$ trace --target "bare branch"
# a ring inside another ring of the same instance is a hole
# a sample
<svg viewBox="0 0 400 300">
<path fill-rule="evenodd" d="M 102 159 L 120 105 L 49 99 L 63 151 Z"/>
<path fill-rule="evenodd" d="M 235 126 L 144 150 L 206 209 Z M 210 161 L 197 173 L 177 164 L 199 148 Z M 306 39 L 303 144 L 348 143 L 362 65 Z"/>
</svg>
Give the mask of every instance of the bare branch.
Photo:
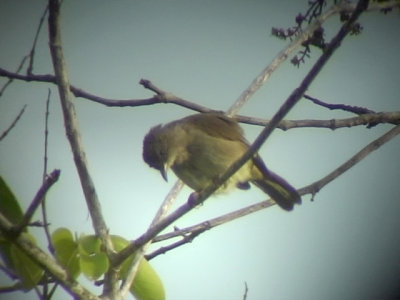
<svg viewBox="0 0 400 300">
<path fill-rule="evenodd" d="M 352 167 L 366 157 L 367 155 L 381 147 L 384 144 L 392 139 L 400 133 L 400 125 L 398 125 L 385 134 L 370 143 L 347 161 L 330 173 L 323 178 L 307 186 L 300 189 L 299 192 L 302 195 L 310 193 L 314 195 L 323 187 L 336 178 Z"/>
<path fill-rule="evenodd" d="M 18 235 L 22 232 L 29 223 L 33 215 L 45 196 L 45 195 L 51 187 L 58 179 L 60 174 L 60 170 L 55 169 L 51 174 L 49 174 L 38 191 L 28 208 L 22 220 L 18 224 L 13 227 L 14 234 Z"/>
<path fill-rule="evenodd" d="M 27 70 L 27 74 L 32 74 L 34 61 L 35 50 L 38 38 L 45 19 L 46 15 L 48 11 L 48 7 L 47 5 L 40 19 L 39 23 L 34 39 L 32 47 L 28 56 L 29 56 L 29 64 Z"/>
<path fill-rule="evenodd" d="M 46 103 L 45 118 L 44 144 L 43 170 L 42 181 L 44 182 L 46 179 L 47 173 L 48 151 L 48 132 L 49 134 L 48 126 L 49 110 L 51 91 L 52 90 L 48 89 L 48 94 Z M 43 222 L 44 230 L 48 243 L 48 248 L 51 253 L 54 254 L 54 249 L 52 245 L 51 238 L 49 230 L 49 225 L 47 217 L 46 203 L 46 199 L 45 196 L 43 200 L 41 203 L 41 207 Z"/>
<path fill-rule="evenodd" d="M 341 175 L 359 162 L 371 153 L 376 150 L 395 137 L 400 133 L 400 125 L 395 127 L 380 137 L 376 139 L 367 145 L 343 164 L 331 172 L 323 178 L 300 189 L 298 191 L 300 195 L 304 195 L 311 194 L 313 198 L 316 193 L 333 180 Z M 170 232 L 165 234 L 159 235 L 153 239 L 153 242 L 158 242 L 169 239 L 182 236 L 185 237 L 194 234 L 199 235 L 207 230 L 247 215 L 274 205 L 277 204 L 271 199 L 263 201 L 223 215 L 188 227 Z M 163 249 L 172 250 L 173 248 L 168 246 L 157 250 L 149 255 L 149 259 L 164 253 Z M 181 244 L 185 244 L 185 239 L 182 240 Z"/>
<path fill-rule="evenodd" d="M 66 130 L 66 134 L 70 143 L 74 158 L 76 167 L 79 175 L 89 211 L 91 215 L 94 228 L 96 233 L 102 240 L 104 245 L 112 249 L 111 242 L 108 236 L 108 231 L 104 220 L 101 214 L 101 210 L 100 205 L 94 185 L 88 170 L 86 157 L 81 139 L 79 127 L 74 106 L 70 92 L 70 87 L 63 53 L 61 45 L 61 37 L 59 15 L 60 4 L 58 0 L 49 0 L 49 30 L 50 48 L 60 96 Z"/>
<path fill-rule="evenodd" d="M 169 92 L 165 92 L 156 87 L 159 92 L 162 91 L 161 95 L 157 94 L 153 97 L 145 99 L 131 99 L 123 100 L 103 98 L 89 93 L 74 86 L 70 85 L 71 92 L 77 97 L 83 98 L 111 107 L 123 107 L 128 106 L 132 107 L 139 106 L 157 104 L 165 104 L 169 103 L 178 105 L 200 112 L 212 112 L 213 110 L 208 108 L 178 97 Z M 362 125 L 367 125 L 370 123 L 387 123 L 398 124 L 400 117 L 397 112 L 391 113 L 379 113 L 372 115 L 368 114 L 358 118 L 351 118 L 339 120 L 282 120 L 277 126 L 277 128 L 285 130 L 304 127 L 314 127 L 334 129 Z M 22 75 L 10 72 L 0 68 L 0 76 L 9 77 L 15 79 L 27 81 L 35 81 L 52 83 L 56 82 L 54 75 Z M 236 115 L 235 119 L 242 123 L 265 126 L 271 121 L 267 119 L 263 119 L 240 115 Z M 155 87 L 153 83 L 151 87 Z M 149 82 L 148 80 L 142 79 L 143 80 Z"/>
<path fill-rule="evenodd" d="M 5 138 L 8 134 L 15 126 L 21 117 L 25 110 L 27 106 L 28 105 L 24 105 L 22 109 L 20 111 L 16 117 L 10 125 L 0 136 L 0 141 Z"/>
<path fill-rule="evenodd" d="M 205 188 L 194 197 L 190 197 L 189 200 L 172 213 L 150 228 L 137 239 L 130 244 L 117 254 L 114 262 L 119 264 L 139 248 L 151 240 L 162 230 L 171 224 L 196 206 L 202 203 L 222 184 L 233 174 L 248 160 L 256 153 L 269 135 L 278 124 L 289 111 L 301 98 L 308 87 L 328 60 L 339 46 L 341 42 L 347 35 L 352 25 L 361 13 L 367 6 L 369 0 L 360 0 L 355 11 L 346 23 L 342 26 L 337 34 L 328 45 L 325 51 L 317 61 L 304 79 L 299 87 L 295 89 L 271 120 L 251 146 L 242 157 L 228 168 L 220 177 L 216 179 L 214 183 Z"/>
<path fill-rule="evenodd" d="M 302 97 L 304 93 L 314 79 L 319 73 L 322 68 L 327 62 L 334 52 L 340 45 L 341 41 L 346 37 L 350 30 L 351 26 L 368 4 L 368 0 L 360 0 L 357 8 L 348 21 L 342 26 L 337 34 L 327 46 L 324 52 L 311 69 L 301 83 L 299 87 L 295 89 L 289 97 L 279 109 L 251 146 L 241 158 L 232 165 L 216 180 L 214 185 L 212 185 L 200 192 L 195 202 L 196 205 L 202 203 L 209 195 L 215 191 L 218 186 L 224 182 L 233 174 L 248 160 L 252 158 L 275 128 L 282 121 L 284 117 Z"/>
<path fill-rule="evenodd" d="M 376 124 L 379 123 L 383 124 L 387 123 L 396 125 L 400 124 L 400 112 L 380 112 L 378 113 L 368 114 L 364 114 L 357 117 L 348 118 L 342 119 L 320 120 L 283 120 L 278 123 L 277 128 L 285 130 L 296 128 L 306 128 L 306 127 L 336 129 L 346 127 L 350 127 L 364 125 L 368 126 L 372 123 Z M 270 123 L 271 119 L 263 119 L 250 117 L 246 116 L 238 115 L 234 117 L 240 122 L 248 124 L 255 125 L 265 126 Z"/>
<path fill-rule="evenodd" d="M 330 9 L 318 18 L 304 30 L 305 31 L 294 40 L 272 60 L 272 61 L 251 83 L 249 87 L 244 91 L 230 108 L 228 111 L 228 115 L 235 115 L 244 104 L 249 100 L 251 96 L 261 88 L 270 77 L 275 70 L 288 58 L 290 54 L 312 35 L 314 31 L 320 27 L 328 18 L 335 14 L 339 12 L 339 8 L 337 5 L 333 5 Z"/>
<path fill-rule="evenodd" d="M 245 292 L 244 290 L 243 300 L 247 300 L 248 292 L 248 287 L 247 282 L 243 283 L 245 284 Z"/>
<path fill-rule="evenodd" d="M 49 0 L 49 44 L 60 98 L 64 119 L 66 134 L 70 144 L 76 166 L 79 176 L 94 229 L 96 234 L 100 239 L 107 255 L 111 260 L 114 252 L 113 247 L 106 224 L 101 212 L 101 206 L 92 179 L 90 175 L 82 141 L 81 140 L 80 132 L 75 110 L 70 91 L 70 87 L 62 48 L 60 22 L 60 0 Z M 117 283 L 113 274 L 117 271 L 111 268 L 106 276 L 112 280 L 105 280 L 104 285 L 104 292 L 114 298 L 114 293 L 117 289 Z"/>
<path fill-rule="evenodd" d="M 3 86 L 0 90 L 0 97 L 1 97 L 6 89 L 12 82 L 15 78 L 12 77 L 4 76 L 8 78 L 8 80 Z M 28 55 L 27 55 L 23 57 L 15 73 L 11 73 L 14 74 L 18 74 L 21 70 L 23 66 L 28 58 Z M 1 73 L 0 71 L 0 76 L 2 76 Z"/>
<path fill-rule="evenodd" d="M 314 22 L 309 25 L 304 31 L 273 59 L 271 63 L 252 81 L 250 85 L 240 96 L 228 111 L 228 115 L 235 115 L 239 110 L 250 98 L 250 97 L 262 87 L 270 77 L 275 70 L 289 57 L 289 55 L 311 37 L 316 30 L 318 30 L 325 21 L 332 16 L 341 12 L 353 13 L 358 9 L 356 4 L 345 1 L 339 1 L 339 3 L 332 6 L 323 14 L 316 18 Z M 389 9 L 400 6 L 399 1 L 390 1 L 386 2 L 372 2 L 365 11 L 373 11 Z"/>
<path fill-rule="evenodd" d="M 375 112 L 366 108 L 356 106 L 352 106 L 343 104 L 334 104 L 325 102 L 309 95 L 305 94 L 303 97 L 311 101 L 315 104 L 329 109 L 330 110 L 342 110 L 348 112 L 349 112 L 360 115 L 361 114 L 366 114 L 375 113 Z"/>
<path fill-rule="evenodd" d="M 70 90 L 74 96 L 82 98 L 111 107 L 132 107 L 159 104 L 167 104 L 169 103 L 178 105 L 199 112 L 211 112 L 213 110 L 193 102 L 177 97 L 171 93 L 165 92 L 157 88 L 160 93 L 150 98 L 140 99 L 111 99 L 102 97 L 92 94 L 70 84 Z M 29 82 L 33 81 L 51 83 L 56 84 L 56 80 L 55 76 L 48 74 L 37 75 L 33 74 L 27 75 L 23 75 L 0 68 L 0 77 L 6 77 L 10 79 L 15 79 Z M 151 82 L 143 78 L 140 83 L 145 86 L 142 82 Z M 152 88 L 156 86 L 151 83 Z"/>
<path fill-rule="evenodd" d="M 167 246 L 162 247 L 149 254 L 145 256 L 147 260 L 150 260 L 155 257 L 161 254 L 165 254 L 167 252 L 172 250 L 185 244 L 190 243 L 198 236 L 205 231 L 209 229 L 209 228 L 204 227 L 197 230 L 192 230 L 189 234 L 185 235 L 182 235 L 182 239 L 181 240 L 171 244 Z"/>
<path fill-rule="evenodd" d="M 128 274 L 126 278 L 122 284 L 120 289 L 121 293 L 121 297 L 124 298 L 128 292 L 139 268 L 139 264 L 147 250 L 150 246 L 153 240 L 151 240 L 142 246 L 135 252 L 135 256 L 131 263 L 130 268 Z M 164 200 L 152 221 L 150 225 L 149 229 L 156 224 L 166 215 L 173 203 L 179 193 L 183 187 L 183 182 L 178 180 L 170 191 L 167 195 Z"/>
<path fill-rule="evenodd" d="M 206 221 L 181 229 L 177 230 L 164 234 L 156 236 L 152 241 L 157 242 L 181 236 L 185 236 L 192 233 L 202 233 L 212 228 L 223 224 L 255 212 L 259 210 L 267 208 L 276 204 L 272 199 L 269 199 L 243 208 Z"/>
</svg>

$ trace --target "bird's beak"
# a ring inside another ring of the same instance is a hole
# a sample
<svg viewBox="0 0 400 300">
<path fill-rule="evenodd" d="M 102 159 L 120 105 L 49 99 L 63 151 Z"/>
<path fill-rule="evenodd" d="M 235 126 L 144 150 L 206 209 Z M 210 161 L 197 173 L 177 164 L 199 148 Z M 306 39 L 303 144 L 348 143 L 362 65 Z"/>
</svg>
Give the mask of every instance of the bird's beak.
<svg viewBox="0 0 400 300">
<path fill-rule="evenodd" d="M 164 165 L 162 169 L 161 168 L 160 172 L 164 180 L 168 182 L 168 179 L 167 174 L 168 168 Z"/>
</svg>

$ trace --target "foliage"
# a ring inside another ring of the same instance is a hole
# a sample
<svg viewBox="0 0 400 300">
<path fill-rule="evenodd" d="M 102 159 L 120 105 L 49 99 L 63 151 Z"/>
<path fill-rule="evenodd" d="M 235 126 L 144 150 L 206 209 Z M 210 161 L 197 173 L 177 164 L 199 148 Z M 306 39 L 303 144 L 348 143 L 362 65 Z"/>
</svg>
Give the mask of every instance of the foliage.
<svg viewBox="0 0 400 300">
<path fill-rule="evenodd" d="M 90 280 L 94 281 L 97 280 L 106 273 L 110 265 L 108 257 L 104 251 L 100 239 L 94 235 L 82 235 L 76 239 L 68 228 L 58 228 L 51 234 L 51 242 L 55 252 L 55 257 L 60 264 L 67 270 L 68 274 L 75 279 L 82 273 Z M 29 257 L 17 246 L 11 241 L 13 240 L 0 235 L 0 255 L 3 262 L 7 269 L 12 271 L 13 279 L 19 280 L 23 289 L 28 291 L 45 280 L 43 269 Z M 138 271 L 130 289 L 131 293 L 139 300 L 161 300 L 165 299 L 165 291 L 161 280 L 147 260 L 143 258 L 139 265 Z M 16 198 L 3 179 L 0 176 L 0 211 L 9 221 L 13 220 L 16 224 L 21 221 L 23 217 L 22 211 Z M 120 236 L 114 235 L 111 238 L 115 251 L 120 251 L 126 247 L 130 242 Z M 133 254 L 121 264 L 120 279 L 124 280 L 128 273 L 135 254 Z M 35 238 L 27 232 L 25 235 L 32 243 L 36 245 Z"/>
</svg>

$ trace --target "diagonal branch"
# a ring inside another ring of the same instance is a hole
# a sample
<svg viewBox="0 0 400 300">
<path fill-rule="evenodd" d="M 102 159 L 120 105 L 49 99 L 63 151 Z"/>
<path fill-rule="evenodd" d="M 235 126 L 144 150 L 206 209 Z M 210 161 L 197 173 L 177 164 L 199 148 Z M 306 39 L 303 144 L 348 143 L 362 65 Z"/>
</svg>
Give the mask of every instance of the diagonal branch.
<svg viewBox="0 0 400 300">
<path fill-rule="evenodd" d="M 27 70 L 27 74 L 32 74 L 34 61 L 35 52 L 36 46 L 40 32 L 42 28 L 44 21 L 48 11 L 48 7 L 47 5 L 40 19 L 39 23 L 34 39 L 33 44 L 30 51 L 29 55 L 29 64 Z"/>
<path fill-rule="evenodd" d="M 349 3 L 348 1 L 339 1 L 339 3 L 332 5 L 325 13 L 320 16 L 304 30 L 304 31 L 273 59 L 271 63 L 253 80 L 249 86 L 240 96 L 230 108 L 228 111 L 228 115 L 235 115 L 244 104 L 249 100 L 251 96 L 259 90 L 271 76 L 274 71 L 287 59 L 292 52 L 302 45 L 302 43 L 310 38 L 315 30 L 317 30 L 330 17 L 340 12 L 344 12 L 353 13 L 359 10 L 359 6 L 353 3 Z M 375 2 L 371 4 L 367 3 L 363 10 L 372 11 L 392 9 L 400 6 L 400 2 L 395 0 L 394 1 L 390 1 L 378 3 Z"/>
<path fill-rule="evenodd" d="M 93 182 L 88 170 L 88 166 L 79 128 L 74 105 L 72 101 L 72 97 L 62 48 L 59 16 L 60 4 L 58 0 L 49 0 L 49 41 L 54 69 L 56 76 L 60 99 L 63 113 L 66 132 L 73 154 L 76 166 L 81 182 L 89 211 L 91 215 L 94 228 L 97 235 L 101 238 L 105 245 L 107 245 L 106 240 L 109 240 L 106 225 L 101 213 L 100 205 Z"/>
<path fill-rule="evenodd" d="M 13 232 L 17 235 L 19 235 L 26 227 L 29 223 L 32 217 L 39 205 L 40 205 L 46 194 L 51 187 L 58 179 L 60 174 L 60 170 L 55 169 L 52 173 L 49 174 L 36 194 L 34 198 L 28 208 L 25 214 L 20 222 L 13 227 Z"/>
<path fill-rule="evenodd" d="M 10 125 L 0 136 L 0 141 L 5 138 L 8 134 L 15 126 L 20 119 L 25 110 L 27 105 L 24 105 L 23 107 L 15 118 Z"/>
<path fill-rule="evenodd" d="M 49 0 L 49 42 L 52 59 L 57 82 L 67 136 L 72 150 L 75 163 L 79 176 L 89 212 L 91 217 L 93 226 L 96 234 L 101 240 L 107 254 L 110 259 L 112 259 L 113 247 L 104 218 L 102 216 L 100 204 L 92 179 L 90 175 L 78 124 L 76 116 L 75 108 L 72 101 L 72 97 L 63 53 L 61 43 L 60 20 L 59 16 L 60 10 L 60 0 Z M 104 289 L 107 293 L 113 294 L 116 289 L 117 284 L 116 280 L 105 280 Z M 108 274 L 110 278 L 114 278 L 113 274 Z M 110 273 L 116 272 L 114 270 L 110 270 Z"/>
<path fill-rule="evenodd" d="M 1 97 L 6 89 L 12 82 L 15 79 L 17 79 L 13 77 L 15 76 L 8 77 L 10 76 L 4 76 L 8 78 L 7 82 L 4 84 L 0 90 L 0 97 Z M 18 73 L 20 72 L 25 63 L 28 58 L 28 55 L 27 55 L 23 57 L 15 73 L 9 72 L 9 73 L 17 75 L 19 75 Z M 0 76 L 2 76 L 1 71 L 0 72 Z"/>
<path fill-rule="evenodd" d="M 129 272 L 126 278 L 122 284 L 120 289 L 122 298 L 125 298 L 126 294 L 127 294 L 136 275 L 139 267 L 139 264 L 147 250 L 150 246 L 153 240 L 151 240 L 142 246 L 135 252 L 135 256 L 131 263 Z M 150 225 L 150 228 L 156 224 L 165 216 L 179 193 L 183 187 L 183 182 L 178 179 L 174 186 L 171 190 L 167 195 L 164 200 L 157 212 Z"/>
<path fill-rule="evenodd" d="M 293 41 L 273 59 L 271 63 L 253 80 L 249 86 L 240 96 L 230 108 L 228 111 L 228 115 L 235 115 L 239 110 L 250 98 L 254 94 L 260 89 L 271 76 L 274 71 L 288 58 L 290 54 L 312 35 L 314 31 L 320 27 L 327 19 L 340 11 L 338 5 L 333 5 L 329 10 L 319 17 L 311 24 L 309 25 L 307 29 Z"/>
<path fill-rule="evenodd" d="M 196 197 L 192 197 L 185 203 L 176 210 L 156 224 L 148 229 L 145 233 L 122 250 L 118 254 L 115 258 L 114 263 L 119 264 L 137 249 L 145 244 L 156 236 L 160 232 L 179 218 L 188 212 L 196 206 L 202 203 L 222 184 L 231 176 L 248 160 L 255 154 L 272 131 L 289 111 L 301 98 L 308 87 L 328 60 L 339 46 L 341 42 L 347 35 L 352 25 L 356 20 L 364 9 L 368 6 L 368 0 L 360 0 L 356 9 L 347 22 L 342 26 L 337 34 L 328 45 L 325 51 L 311 69 L 298 88 L 296 88 L 274 116 L 269 124 L 264 129 L 246 153 L 236 162 L 227 169 L 220 177 L 216 179 L 214 183 L 210 185 L 197 194 Z"/>
<path fill-rule="evenodd" d="M 302 195 L 311 194 L 313 198 L 315 194 L 332 181 L 354 166 L 370 154 L 400 134 L 400 125 L 393 128 L 378 138 L 368 144 L 344 163 L 321 179 L 314 182 L 298 190 L 299 194 Z M 236 219 L 266 208 L 275 205 L 274 201 L 270 199 L 263 201 L 220 216 L 191 226 L 160 235 L 154 238 L 152 242 L 158 242 L 177 237 L 184 236 L 183 240 L 178 243 L 183 244 L 191 241 L 191 239 L 185 237 L 188 235 L 195 234 L 195 236 L 204 232 L 209 229 L 226 223 Z M 175 243 L 169 246 L 163 247 L 155 251 L 148 256 L 149 259 L 173 249 Z"/>
<path fill-rule="evenodd" d="M 392 139 L 397 135 L 400 134 L 400 125 L 398 125 L 377 139 L 370 143 L 347 161 L 330 173 L 323 178 L 307 186 L 300 189 L 299 192 L 301 194 L 306 194 L 310 193 L 314 195 L 323 187 L 336 178 L 345 172 L 363 159 L 372 152 L 378 149 L 384 144 Z"/>
</svg>

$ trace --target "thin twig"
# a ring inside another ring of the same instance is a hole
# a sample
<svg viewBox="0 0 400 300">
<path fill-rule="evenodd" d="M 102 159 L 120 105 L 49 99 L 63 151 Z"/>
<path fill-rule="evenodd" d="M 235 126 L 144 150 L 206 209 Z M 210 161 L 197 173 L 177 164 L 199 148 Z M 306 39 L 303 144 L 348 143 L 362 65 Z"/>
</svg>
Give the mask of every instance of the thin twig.
<svg viewBox="0 0 400 300">
<path fill-rule="evenodd" d="M 314 97 L 305 94 L 304 97 L 305 98 L 311 101 L 315 104 L 329 109 L 330 110 L 341 110 L 352 113 L 360 115 L 361 114 L 371 114 L 375 113 L 374 111 L 366 108 L 342 104 L 336 104 L 328 103 Z"/>
<path fill-rule="evenodd" d="M 251 83 L 248 88 L 244 91 L 230 108 L 228 111 L 228 115 L 235 115 L 244 104 L 249 100 L 251 96 L 261 88 L 270 77 L 275 70 L 288 58 L 291 53 L 295 50 L 305 41 L 309 38 L 316 29 L 320 28 L 321 24 L 325 22 L 328 18 L 339 12 L 339 8 L 337 5 L 333 5 L 333 6 L 306 28 L 303 33 L 290 43 L 285 49 L 278 53 L 278 54 L 272 61 Z"/>
<path fill-rule="evenodd" d="M 120 263 L 139 248 L 155 237 L 158 233 L 199 204 L 203 203 L 211 194 L 233 174 L 248 160 L 256 153 L 272 131 L 289 111 L 301 98 L 305 91 L 334 52 L 339 46 L 341 42 L 348 33 L 351 26 L 368 4 L 368 0 L 360 0 L 355 11 L 346 23 L 342 26 L 337 34 L 328 45 L 325 51 L 317 61 L 304 79 L 299 87 L 295 89 L 271 120 L 271 121 L 264 129 L 246 153 L 236 162 L 232 165 L 218 178 L 209 186 L 198 193 L 196 197 L 192 197 L 185 203 L 169 215 L 164 218 L 154 226 L 148 229 L 147 231 L 121 251 L 118 254 L 115 258 L 115 263 Z"/>
<path fill-rule="evenodd" d="M 21 117 L 25 110 L 27 106 L 26 104 L 25 104 L 13 121 L 10 125 L 0 136 L 0 141 L 5 138 L 8 134 L 15 126 Z"/>
<path fill-rule="evenodd" d="M 178 237 L 196 232 L 203 232 L 217 226 L 224 224 L 233 220 L 247 215 L 256 212 L 256 211 L 270 207 L 276 204 L 272 199 L 269 199 L 243 208 L 223 215 L 212 219 L 207 220 L 191 226 L 177 230 L 164 234 L 156 236 L 153 240 L 154 243 L 173 238 Z"/>
<path fill-rule="evenodd" d="M 381 112 L 377 113 L 369 114 L 364 114 L 357 117 L 348 118 L 342 119 L 320 120 L 307 119 L 305 120 L 282 120 L 277 126 L 277 128 L 284 130 L 296 128 L 305 128 L 309 127 L 316 128 L 326 128 L 334 130 L 334 129 L 364 125 L 368 125 L 372 123 L 378 124 L 391 124 L 396 125 L 400 124 L 400 112 Z M 270 119 L 264 119 L 245 116 L 237 115 L 236 114 L 235 119 L 242 123 L 254 125 L 265 126 L 270 122 Z"/>
<path fill-rule="evenodd" d="M 400 134 L 400 125 L 393 128 L 378 138 L 371 142 L 337 168 L 332 171 L 323 178 L 297 190 L 301 196 L 311 194 L 313 198 L 315 194 L 332 181 L 354 166 L 373 152 Z M 248 206 L 209 220 L 204 221 L 194 225 L 157 236 L 153 240 L 154 243 L 169 239 L 187 235 L 196 232 L 203 232 L 214 227 L 218 226 L 247 215 L 274 205 L 277 204 L 271 199 L 270 199 Z M 156 257 L 152 254 L 152 258 Z"/>
<path fill-rule="evenodd" d="M 51 187 L 58 179 L 61 171 L 56 169 L 49 174 L 44 181 L 42 185 L 36 194 L 34 198 L 30 204 L 27 210 L 19 224 L 15 225 L 13 229 L 15 234 L 17 235 L 22 231 L 26 228 L 25 227 L 29 224 L 33 215 L 36 211 L 38 207 L 41 203 L 45 196 L 45 195 Z"/>
<path fill-rule="evenodd" d="M 313 195 L 319 191 L 323 187 L 336 178 L 345 172 L 363 159 L 372 152 L 376 150 L 400 133 L 400 125 L 398 125 L 377 139 L 370 143 L 347 161 L 341 165 L 336 169 L 327 175 L 323 178 L 307 186 L 300 189 L 299 192 L 302 195 L 310 193 Z"/>
<path fill-rule="evenodd" d="M 244 290 L 243 300 L 247 300 L 248 292 L 249 289 L 248 288 L 247 282 L 244 282 L 245 286 L 245 292 Z"/>
<path fill-rule="evenodd" d="M 49 88 L 46 103 L 45 116 L 45 120 L 44 143 L 44 151 L 43 166 L 43 170 L 42 181 L 44 182 L 46 179 L 47 174 L 48 154 L 48 136 L 49 132 L 48 125 L 49 114 L 49 110 L 51 91 Z M 43 200 L 41 203 L 41 207 L 42 215 L 44 226 L 44 230 L 48 243 L 48 248 L 51 253 L 54 254 L 54 247 L 52 246 L 51 237 L 49 230 L 49 225 L 47 217 L 46 203 L 46 199 L 45 196 Z"/>
<path fill-rule="evenodd" d="M 240 96 L 230 108 L 228 111 L 228 115 L 235 115 L 244 104 L 249 100 L 251 96 L 263 86 L 273 73 L 289 56 L 295 50 L 312 35 L 314 31 L 321 27 L 322 24 L 329 18 L 337 13 L 345 11 L 349 13 L 352 13 L 357 10 L 357 5 L 353 3 L 349 3 L 348 1 L 341 1 L 337 4 L 335 4 L 308 26 L 304 31 L 273 59 L 271 63 L 253 80 L 249 86 Z M 368 6 L 365 10 L 370 11 L 385 10 L 394 8 L 400 6 L 400 1 L 389 1 L 378 3 L 375 2 Z"/>
<path fill-rule="evenodd" d="M 45 19 L 46 15 L 48 11 L 48 5 L 47 5 L 40 19 L 39 23 L 34 39 L 32 47 L 28 56 L 29 56 L 29 64 L 27 70 L 27 74 L 32 74 L 34 61 L 34 58 L 36 46 L 41 29 Z"/>
<path fill-rule="evenodd" d="M 295 89 L 279 109 L 268 124 L 259 135 L 242 157 L 228 168 L 215 182 L 215 184 L 211 185 L 200 192 L 194 204 L 200 204 L 210 195 L 215 191 L 217 187 L 228 179 L 248 160 L 252 158 L 279 123 L 301 98 L 309 86 L 319 73 L 322 68 L 328 61 L 334 52 L 340 45 L 341 41 L 346 37 L 352 25 L 368 4 L 368 0 L 360 0 L 357 6 L 357 8 L 347 22 L 342 26 L 337 34 L 327 46 L 324 52 L 313 66 L 301 83 L 299 87 Z"/>
<path fill-rule="evenodd" d="M 7 82 L 6 82 L 0 90 L 0 97 L 2 96 L 7 87 L 11 84 L 14 79 L 13 77 L 4 76 L 8 78 Z M 23 57 L 18 67 L 17 68 L 16 72 L 13 74 L 18 74 L 21 70 L 23 66 L 28 58 L 28 55 L 27 55 Z"/>
<path fill-rule="evenodd" d="M 138 99 L 111 99 L 102 97 L 92 94 L 70 84 L 70 90 L 75 97 L 86 99 L 109 107 L 129 107 L 144 106 L 158 104 L 174 104 L 199 112 L 209 112 L 214 110 L 190 101 L 177 97 L 171 93 L 165 92 L 156 95 L 150 98 Z M 50 74 L 39 74 L 23 75 L 0 68 L 0 77 L 4 77 L 30 82 L 32 81 L 56 84 L 56 77 Z"/>
<path fill-rule="evenodd" d="M 209 229 L 209 228 L 204 227 L 197 230 L 194 230 L 190 232 L 190 233 L 186 235 L 182 235 L 182 239 L 167 246 L 161 247 L 160 248 L 145 256 L 147 260 L 150 260 L 157 256 L 161 254 L 165 254 L 167 252 L 172 250 L 185 244 L 190 243 L 198 236 L 205 231 Z"/>
<path fill-rule="evenodd" d="M 139 264 L 147 250 L 151 246 L 152 240 L 149 241 L 149 242 L 142 246 L 135 252 L 135 256 L 131 263 L 128 274 L 121 286 L 120 290 L 122 298 L 125 298 L 126 294 L 128 293 L 134 279 L 138 270 Z M 149 228 L 150 228 L 160 221 L 167 213 L 172 205 L 177 196 L 183 187 L 184 186 L 182 181 L 178 180 L 170 191 L 165 198 L 152 221 Z"/>
</svg>

